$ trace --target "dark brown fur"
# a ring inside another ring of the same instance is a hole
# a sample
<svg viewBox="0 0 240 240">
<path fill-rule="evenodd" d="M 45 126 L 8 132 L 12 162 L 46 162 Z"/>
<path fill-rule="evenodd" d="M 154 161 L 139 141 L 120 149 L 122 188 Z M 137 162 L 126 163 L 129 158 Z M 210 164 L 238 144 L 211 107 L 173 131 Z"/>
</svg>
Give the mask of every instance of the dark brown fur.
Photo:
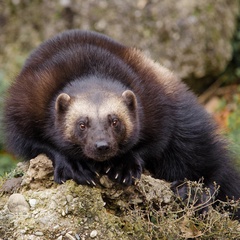
<svg viewBox="0 0 240 240">
<path fill-rule="evenodd" d="M 166 69 L 148 59 L 138 50 L 124 46 L 103 35 L 92 32 L 73 30 L 59 35 L 47 41 L 31 54 L 18 77 L 10 89 L 5 108 L 5 124 L 7 145 L 12 152 L 27 159 L 33 158 L 40 153 L 45 153 L 52 159 L 55 167 L 55 180 L 59 182 L 72 179 L 81 184 L 91 183 L 95 185 L 96 172 L 101 173 L 107 172 L 110 178 L 126 184 L 133 184 L 133 178 L 139 178 L 143 167 L 149 170 L 154 177 L 172 181 L 188 179 L 197 180 L 203 176 L 206 186 L 213 188 L 214 181 L 221 185 L 218 199 L 226 200 L 226 195 L 231 198 L 240 199 L 240 183 L 239 176 L 234 170 L 224 141 L 216 132 L 216 127 L 207 113 L 198 103 L 196 98 L 181 81 Z M 130 90 L 134 93 L 137 102 L 136 115 L 131 121 L 135 124 L 137 133 L 124 141 L 128 142 L 121 147 L 117 155 L 101 162 L 91 159 L 84 154 L 81 147 L 70 141 L 65 141 L 59 128 L 56 124 L 56 111 L 54 107 L 57 96 L 65 90 L 69 91 L 71 82 L 80 81 L 76 91 L 81 92 L 82 81 L 90 77 L 94 76 L 95 80 L 86 85 L 86 92 L 91 89 L 91 85 L 104 84 L 109 81 L 110 91 L 119 96 L 121 91 Z M 114 81 L 118 83 L 121 87 L 115 86 Z"/>
</svg>

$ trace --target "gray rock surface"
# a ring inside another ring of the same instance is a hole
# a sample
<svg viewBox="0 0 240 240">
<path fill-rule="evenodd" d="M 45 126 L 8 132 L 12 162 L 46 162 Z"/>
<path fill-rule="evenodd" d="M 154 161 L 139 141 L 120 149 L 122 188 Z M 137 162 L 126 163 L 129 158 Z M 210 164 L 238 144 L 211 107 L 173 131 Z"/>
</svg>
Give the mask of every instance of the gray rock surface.
<svg viewBox="0 0 240 240">
<path fill-rule="evenodd" d="M 26 240 L 33 239 L 35 240 L 46 239 L 131 239 L 132 235 L 134 240 L 146 235 L 143 239 L 152 239 L 142 231 L 135 233 L 135 229 L 139 223 L 135 223 L 136 218 L 125 216 L 125 213 L 130 205 L 141 205 L 145 202 L 153 201 L 156 205 L 169 204 L 173 194 L 169 188 L 169 184 L 159 180 L 155 180 L 149 176 L 143 176 L 138 186 L 134 186 L 127 188 L 111 183 L 109 179 L 105 177 L 101 180 L 102 185 L 95 188 L 75 184 L 73 181 L 68 181 L 64 184 L 58 185 L 53 182 L 53 170 L 52 163 L 45 155 L 40 155 L 31 161 L 22 179 L 21 186 L 18 193 L 11 194 L 10 196 L 6 194 L 1 197 L 0 214 L 0 237 L 10 240 L 17 239 Z M 0 192 L 9 193 L 1 188 L 5 187 L 4 183 L 0 188 Z M 126 225 L 127 229 L 121 229 Z M 117 213 L 122 212 L 120 217 Z"/>
<path fill-rule="evenodd" d="M 25 213 L 29 211 L 29 206 L 23 195 L 18 193 L 15 193 L 11 195 L 8 200 L 7 205 L 8 210 L 13 213 Z"/>
<path fill-rule="evenodd" d="M 236 18 L 239 13 L 239 0 L 177 0 L 179 1 L 171 0 L 135 0 L 137 1 L 127 0 L 122 1 L 116 0 L 109 1 L 103 0 L 92 0 L 88 1 L 80 0 L 62 0 L 60 1 L 31 1 L 24 5 L 22 1 L 4 1 L 0 7 L 0 21 L 1 25 L 0 46 L 0 63 L 6 64 L 6 55 L 19 52 L 20 57 L 28 52 L 44 40 L 61 31 L 72 28 L 90 29 L 104 33 L 125 44 L 143 49 L 150 56 L 175 72 L 183 79 L 200 79 L 209 76 L 215 76 L 220 74 L 225 68 L 231 58 L 232 49 L 231 46 L 231 41 L 236 25 Z M 11 67 L 11 64 L 5 67 Z"/>
<path fill-rule="evenodd" d="M 78 185 L 71 180 L 61 185 L 53 183 L 53 169 L 51 161 L 45 155 L 39 155 L 28 164 L 24 163 L 18 164 L 17 173 L 21 169 L 25 169 L 18 188 L 9 188 L 9 179 L 0 179 L 0 239 L 9 240 L 80 240 L 103 239 L 128 240 L 177 239 L 184 239 L 204 236 L 207 240 L 210 235 L 215 239 L 239 239 L 240 233 L 240 222 L 230 220 L 227 213 L 221 215 L 209 206 L 210 211 L 205 220 L 200 217 L 199 223 L 194 215 L 196 207 L 193 203 L 197 200 L 188 198 L 185 205 L 175 197 L 170 189 L 170 184 L 143 174 L 136 186 L 125 187 L 112 182 L 105 176 L 101 177 L 97 186 L 93 187 Z M 204 191 L 197 182 L 188 182 L 190 192 L 194 191 L 194 187 L 198 191 Z"/>
</svg>

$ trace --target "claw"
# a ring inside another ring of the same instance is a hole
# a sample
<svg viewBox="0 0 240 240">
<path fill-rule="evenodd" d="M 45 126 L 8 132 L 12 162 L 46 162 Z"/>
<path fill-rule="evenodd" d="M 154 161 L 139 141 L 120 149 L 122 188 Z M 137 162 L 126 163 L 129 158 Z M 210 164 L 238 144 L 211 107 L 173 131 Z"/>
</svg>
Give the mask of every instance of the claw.
<svg viewBox="0 0 240 240">
<path fill-rule="evenodd" d="M 126 181 L 126 179 L 124 179 L 123 182 L 124 184 Z"/>
<path fill-rule="evenodd" d="M 95 171 L 95 173 L 97 176 L 98 177 L 101 175 L 97 174 L 99 173 Z"/>
<path fill-rule="evenodd" d="M 140 179 L 136 178 L 134 178 L 133 183 L 135 186 L 139 184 L 138 183 L 140 182 Z"/>
<path fill-rule="evenodd" d="M 96 186 L 96 184 L 92 179 L 91 181 L 94 186 Z"/>
<path fill-rule="evenodd" d="M 107 174 L 109 172 L 111 168 L 109 167 L 106 171 Z"/>
<path fill-rule="evenodd" d="M 117 179 L 119 175 L 120 174 L 116 174 L 115 179 Z"/>
<path fill-rule="evenodd" d="M 90 182 L 89 181 L 85 181 L 89 184 L 90 186 Z"/>
</svg>

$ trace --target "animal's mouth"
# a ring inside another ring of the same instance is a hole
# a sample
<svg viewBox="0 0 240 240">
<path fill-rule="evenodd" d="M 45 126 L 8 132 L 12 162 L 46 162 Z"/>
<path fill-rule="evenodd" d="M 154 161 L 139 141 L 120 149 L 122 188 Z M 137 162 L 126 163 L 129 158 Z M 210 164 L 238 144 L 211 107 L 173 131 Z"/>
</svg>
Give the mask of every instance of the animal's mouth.
<svg viewBox="0 0 240 240">
<path fill-rule="evenodd" d="M 115 153 L 111 153 L 107 154 L 108 153 L 104 154 L 99 154 L 100 153 L 96 154 L 91 155 L 93 156 L 88 156 L 95 161 L 102 162 L 106 161 L 112 158 L 116 155 Z"/>
<path fill-rule="evenodd" d="M 95 161 L 99 162 L 103 162 L 109 160 L 117 155 L 118 151 L 118 147 L 115 144 L 111 143 L 106 144 L 105 142 L 98 142 L 98 144 L 90 145 L 86 145 L 84 149 L 83 150 L 85 155 L 89 158 Z"/>
<path fill-rule="evenodd" d="M 85 151 L 85 155 L 89 158 L 95 161 L 99 162 L 103 162 L 109 160 L 115 156 L 117 155 L 117 151 L 109 150 L 107 150 L 103 152 L 95 151 Z"/>
</svg>

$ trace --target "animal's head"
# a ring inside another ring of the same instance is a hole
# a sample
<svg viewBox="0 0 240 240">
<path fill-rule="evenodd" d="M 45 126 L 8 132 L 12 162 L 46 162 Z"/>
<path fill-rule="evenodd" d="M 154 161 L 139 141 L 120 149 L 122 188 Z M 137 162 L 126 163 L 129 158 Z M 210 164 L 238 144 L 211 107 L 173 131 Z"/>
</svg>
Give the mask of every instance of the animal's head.
<svg viewBox="0 0 240 240">
<path fill-rule="evenodd" d="M 138 139 L 139 131 L 139 120 L 137 108 L 137 100 L 135 94 L 129 90 L 125 90 L 120 96 L 111 92 L 99 91 L 95 91 L 77 96 L 71 96 L 65 93 L 61 93 L 57 98 L 55 103 L 56 121 L 56 126 L 61 129 L 64 140 L 81 148 L 84 155 L 88 158 L 98 161 L 104 161 L 109 159 L 130 149 L 135 144 Z"/>
</svg>

